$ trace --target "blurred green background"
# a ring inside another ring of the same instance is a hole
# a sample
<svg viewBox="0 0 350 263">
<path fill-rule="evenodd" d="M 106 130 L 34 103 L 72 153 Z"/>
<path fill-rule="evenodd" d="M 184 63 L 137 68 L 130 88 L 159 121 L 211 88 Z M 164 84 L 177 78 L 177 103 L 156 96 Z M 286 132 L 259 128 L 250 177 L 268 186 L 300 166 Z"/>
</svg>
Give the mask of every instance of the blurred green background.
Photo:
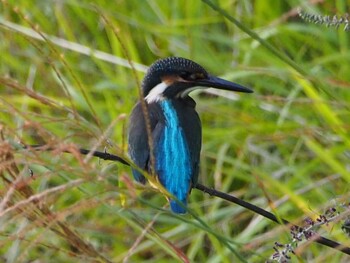
<svg viewBox="0 0 350 263">
<path fill-rule="evenodd" d="M 305 217 L 315 218 L 331 206 L 341 211 L 341 206 L 348 198 L 349 168 L 350 34 L 341 24 L 339 28 L 305 22 L 298 15 L 297 10 L 319 15 L 343 15 L 350 10 L 347 0 L 327 1 L 233 1 L 228 0 L 212 1 L 243 25 L 243 31 L 202 1 L 121 0 L 113 1 L 52 1 L 2 0 L 0 4 L 0 104 L 1 153 L 0 260 L 6 262 L 240 262 L 265 262 L 274 252 L 274 242 L 291 243 L 289 230 L 236 205 L 210 196 L 194 189 L 189 200 L 189 207 L 194 215 L 176 216 L 169 211 L 164 197 L 149 186 L 143 187 L 133 182 L 130 169 L 119 164 L 78 155 L 75 147 L 126 154 L 126 130 L 129 112 L 138 99 L 137 79 L 141 80 L 147 67 L 157 59 L 169 56 L 182 56 L 198 62 L 211 73 L 254 89 L 254 94 L 195 92 L 191 96 L 196 100 L 203 126 L 203 147 L 201 155 L 200 183 L 236 196 L 273 212 L 280 217 L 298 223 Z M 347 257 L 335 250 L 309 243 L 297 250 L 297 256 L 292 256 L 291 262 L 346 262 Z M 350 247 L 348 238 L 341 229 L 341 221 L 318 229 L 318 233 Z M 30 144 L 47 144 L 56 149 L 49 152 L 20 150 L 19 142 Z M 72 235 L 64 237 L 52 229 L 62 229 L 61 221 L 81 238 L 74 242 Z M 13 182 L 26 181 L 26 193 L 13 190 Z M 13 158 L 4 157 L 5 145 L 9 145 Z M 79 250 L 71 244 L 77 242 L 77 247 L 84 247 L 83 241 L 92 246 Z M 135 72 L 131 71 L 129 62 L 135 63 Z M 18 171 L 10 170 L 15 160 Z M 262 40 L 251 38 L 254 31 Z M 35 194 L 38 204 L 29 198 Z"/>
</svg>

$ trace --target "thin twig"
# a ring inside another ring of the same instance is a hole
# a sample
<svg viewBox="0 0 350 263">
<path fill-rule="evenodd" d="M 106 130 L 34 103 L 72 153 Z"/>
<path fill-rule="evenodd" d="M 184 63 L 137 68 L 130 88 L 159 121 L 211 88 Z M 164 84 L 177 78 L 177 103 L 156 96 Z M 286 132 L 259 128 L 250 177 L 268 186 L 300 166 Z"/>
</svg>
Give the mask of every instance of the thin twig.
<svg viewBox="0 0 350 263">
<path fill-rule="evenodd" d="M 261 208 L 229 194 L 221 192 L 212 188 L 209 188 L 201 184 L 197 183 L 194 188 L 210 195 L 220 198 L 229 202 L 234 203 L 258 214 L 276 223 L 281 224 L 287 225 L 291 227 L 299 227 L 295 225 L 284 219 L 279 219 L 273 214 Z M 85 149 L 80 148 L 79 150 L 81 154 L 85 154 L 89 153 L 93 156 L 101 158 L 105 160 L 117 161 L 125 165 L 130 166 L 130 163 L 124 159 L 118 156 L 104 152 L 94 151 L 93 152 Z M 346 254 L 350 255 L 350 248 L 342 245 L 334 241 L 321 236 L 317 236 L 313 241 L 328 247 L 333 248 Z M 42 145 L 31 145 L 24 148 L 30 149 L 32 148 L 37 150 L 42 149 L 48 150 L 52 150 L 52 148 L 46 148 Z"/>
</svg>

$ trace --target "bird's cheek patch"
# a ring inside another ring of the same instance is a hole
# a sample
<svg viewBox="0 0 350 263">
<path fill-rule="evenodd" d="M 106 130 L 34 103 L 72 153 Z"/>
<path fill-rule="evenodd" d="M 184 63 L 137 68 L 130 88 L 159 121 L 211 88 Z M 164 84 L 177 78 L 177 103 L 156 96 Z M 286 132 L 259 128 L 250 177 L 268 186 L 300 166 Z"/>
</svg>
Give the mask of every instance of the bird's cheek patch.
<svg viewBox="0 0 350 263">
<path fill-rule="evenodd" d="M 189 82 L 185 80 L 179 76 L 175 75 L 167 75 L 169 76 L 165 76 L 161 78 L 162 82 L 166 84 L 167 86 L 171 86 L 173 84 L 177 82 Z"/>
</svg>

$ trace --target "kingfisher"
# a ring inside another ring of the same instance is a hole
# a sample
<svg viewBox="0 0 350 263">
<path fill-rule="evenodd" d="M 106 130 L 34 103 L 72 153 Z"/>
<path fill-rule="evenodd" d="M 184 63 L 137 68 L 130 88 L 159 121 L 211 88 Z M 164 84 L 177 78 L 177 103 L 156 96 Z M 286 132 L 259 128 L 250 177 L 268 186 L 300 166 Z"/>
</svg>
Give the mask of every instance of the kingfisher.
<svg viewBox="0 0 350 263">
<path fill-rule="evenodd" d="M 154 166 L 153 170 L 158 180 L 174 198 L 169 200 L 171 210 L 175 213 L 182 214 L 186 213 L 187 201 L 189 194 L 198 181 L 200 155 L 202 140 L 202 131 L 200 119 L 195 109 L 196 103 L 189 95 L 191 91 L 210 87 L 225 90 L 249 93 L 254 91 L 235 83 L 216 77 L 210 74 L 200 65 L 188 59 L 179 57 L 168 57 L 157 61 L 150 66 L 142 82 L 142 93 L 148 112 L 149 124 L 153 145 Z M 128 135 L 128 151 L 131 159 L 137 167 L 147 172 L 151 173 L 151 157 L 144 112 L 140 100 L 134 107 L 130 116 Z M 131 169 L 135 180 L 144 184 L 146 179 L 139 169 Z"/>
</svg>

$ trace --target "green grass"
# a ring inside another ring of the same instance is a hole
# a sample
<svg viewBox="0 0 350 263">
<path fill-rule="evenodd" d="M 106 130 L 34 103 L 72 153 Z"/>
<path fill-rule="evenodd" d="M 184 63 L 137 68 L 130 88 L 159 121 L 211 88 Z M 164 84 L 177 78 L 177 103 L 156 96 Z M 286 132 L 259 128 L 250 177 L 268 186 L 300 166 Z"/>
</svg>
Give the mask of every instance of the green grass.
<svg viewBox="0 0 350 263">
<path fill-rule="evenodd" d="M 321 2 L 313 5 L 305 1 L 215 1 L 226 13 L 217 12 L 203 1 L 137 1 L 51 1 L 2 0 L 0 4 L 0 144 L 0 259 L 9 262 L 26 262 L 38 259 L 43 262 L 92 262 L 96 261 L 128 262 L 264 262 L 274 253 L 273 246 L 276 241 L 285 244 L 291 241 L 289 230 L 238 206 L 208 195 L 194 189 L 189 200 L 190 215 L 177 216 L 168 211 L 164 196 L 148 186 L 143 187 L 133 182 L 130 169 L 119 164 L 78 155 L 76 147 L 104 149 L 116 154 L 127 154 L 126 131 L 128 115 L 138 98 L 137 80 L 127 61 L 135 63 L 137 78 L 141 80 L 147 65 L 162 57 L 182 56 L 196 61 L 212 73 L 254 89 L 254 94 L 240 94 L 232 99 L 230 92 L 217 96 L 203 92 L 193 92 L 202 121 L 203 133 L 200 180 L 202 184 L 239 197 L 292 222 L 299 223 L 307 216 L 315 219 L 332 205 L 342 212 L 341 204 L 348 203 L 350 128 L 349 124 L 350 78 L 350 35 L 341 26 L 337 29 L 305 22 L 298 17 L 296 10 L 299 6 L 306 12 L 325 15 L 343 15 L 350 10 L 347 1 Z M 348 258 L 341 252 L 312 243 L 301 246 L 291 262 L 345 262 Z M 350 247 L 348 238 L 341 229 L 342 221 L 320 227 L 317 233 Z M 57 149 L 49 152 L 22 151 L 19 142 L 30 144 L 46 143 Z M 230 18 L 224 18 L 226 14 L 237 20 L 240 27 Z M 64 149 L 74 154 L 65 154 Z"/>
</svg>

